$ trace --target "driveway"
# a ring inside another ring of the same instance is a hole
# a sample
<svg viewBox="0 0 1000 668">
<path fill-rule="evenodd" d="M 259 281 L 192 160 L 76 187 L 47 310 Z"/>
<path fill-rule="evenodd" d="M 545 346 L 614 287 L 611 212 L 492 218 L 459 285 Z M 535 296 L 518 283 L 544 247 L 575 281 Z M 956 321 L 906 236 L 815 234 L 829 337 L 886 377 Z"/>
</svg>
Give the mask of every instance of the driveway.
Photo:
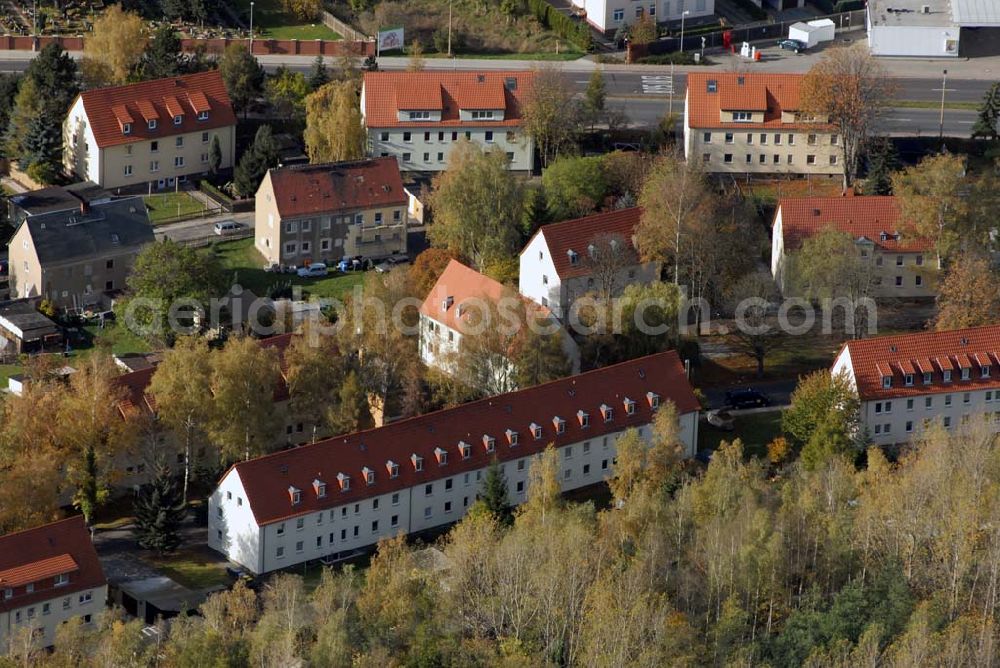
<svg viewBox="0 0 1000 668">
<path fill-rule="evenodd" d="M 793 379 L 782 380 L 754 383 L 749 386 L 765 394 L 771 401 L 770 409 L 790 405 L 790 396 L 797 384 L 797 380 Z M 727 387 L 717 388 L 711 388 L 703 390 L 708 401 L 710 410 L 725 407 L 725 394 L 727 390 L 749 387 L 745 383 Z"/>
</svg>

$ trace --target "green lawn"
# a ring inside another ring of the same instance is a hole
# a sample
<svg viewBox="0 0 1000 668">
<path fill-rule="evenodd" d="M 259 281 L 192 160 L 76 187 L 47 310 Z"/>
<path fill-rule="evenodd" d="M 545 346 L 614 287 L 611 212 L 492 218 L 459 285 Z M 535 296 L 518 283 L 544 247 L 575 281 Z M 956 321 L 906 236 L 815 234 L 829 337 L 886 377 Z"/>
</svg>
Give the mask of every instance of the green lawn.
<svg viewBox="0 0 1000 668">
<path fill-rule="evenodd" d="M 326 26 L 318 19 L 313 22 L 304 22 L 284 11 L 279 0 L 255 0 L 253 10 L 253 23 L 255 37 L 259 38 L 313 40 L 317 39 L 328 40 L 338 40 L 343 39 L 340 35 Z M 233 5 L 249 19 L 250 7 L 250 0 L 239 0 Z"/>
<path fill-rule="evenodd" d="M 225 563 L 209 554 L 192 550 L 181 550 L 179 552 L 161 557 L 156 556 L 146 559 L 151 563 L 164 575 L 174 580 L 183 586 L 195 591 L 220 586 L 226 586 L 230 585 L 230 579 L 225 570 Z"/>
<path fill-rule="evenodd" d="M 324 279 L 307 279 L 289 274 L 273 274 L 263 270 L 265 260 L 253 246 L 254 238 L 215 243 L 212 247 L 224 266 L 234 277 L 235 282 L 251 291 L 259 297 L 267 297 L 271 286 L 281 282 L 290 281 L 293 286 L 301 286 L 304 298 L 313 297 L 340 299 L 349 294 L 354 286 L 361 284 L 364 274 L 360 272 L 341 274 L 334 272 Z"/>
<path fill-rule="evenodd" d="M 204 204 L 186 192 L 179 191 L 175 193 L 161 193 L 144 196 L 150 220 L 153 225 L 172 219 L 176 219 L 182 216 L 191 216 L 205 211 Z"/>
<path fill-rule="evenodd" d="M 735 416 L 734 431 L 728 432 L 717 429 L 706 422 L 699 423 L 698 450 L 715 450 L 722 439 L 731 442 L 737 438 L 741 439 L 743 443 L 745 456 L 766 459 L 767 455 L 767 444 L 777 436 L 781 434 L 781 427 L 782 411 L 771 411 L 767 412 Z"/>
<path fill-rule="evenodd" d="M 23 367 L 15 364 L 0 364 L 0 390 L 8 388 L 8 380 L 10 376 L 18 374 L 23 371 Z"/>
<path fill-rule="evenodd" d="M 137 334 L 130 331 L 122 323 L 114 323 L 102 328 L 95 324 L 86 325 L 82 328 L 90 341 L 90 346 L 80 346 L 77 353 L 84 356 L 89 350 L 107 346 L 113 354 L 143 353 L 151 352 L 153 348 L 147 341 Z"/>
</svg>

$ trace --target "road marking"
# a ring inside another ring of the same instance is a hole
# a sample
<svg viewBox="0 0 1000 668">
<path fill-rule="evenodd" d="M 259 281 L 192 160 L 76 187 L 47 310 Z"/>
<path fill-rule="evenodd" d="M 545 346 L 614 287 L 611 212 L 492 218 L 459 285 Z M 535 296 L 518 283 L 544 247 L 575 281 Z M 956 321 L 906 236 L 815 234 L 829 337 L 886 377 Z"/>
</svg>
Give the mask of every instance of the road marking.
<svg viewBox="0 0 1000 668">
<path fill-rule="evenodd" d="M 669 75 L 656 76 L 650 75 L 642 75 L 641 80 L 642 90 L 643 94 L 661 95 L 673 93 L 673 78 Z"/>
<path fill-rule="evenodd" d="M 912 122 L 912 119 L 906 118 L 886 118 L 883 120 L 887 121 L 904 122 Z"/>
</svg>

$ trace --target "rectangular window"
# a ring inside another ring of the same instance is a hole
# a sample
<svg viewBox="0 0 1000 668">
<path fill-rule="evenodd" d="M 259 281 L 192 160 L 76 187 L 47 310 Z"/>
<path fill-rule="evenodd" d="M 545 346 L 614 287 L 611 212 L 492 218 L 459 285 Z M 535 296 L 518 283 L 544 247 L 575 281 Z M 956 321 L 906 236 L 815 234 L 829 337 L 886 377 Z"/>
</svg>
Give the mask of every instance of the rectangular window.
<svg viewBox="0 0 1000 668">
<path fill-rule="evenodd" d="M 427 506 L 424 510 L 424 515 L 425 519 L 427 519 L 431 517 L 432 513 L 432 508 L 431 506 Z"/>
<path fill-rule="evenodd" d="M 703 135 L 703 142 L 706 143 L 711 143 L 712 133 L 710 132 L 704 132 Z"/>
<path fill-rule="evenodd" d="M 725 143 L 728 144 L 733 144 L 734 142 L 734 134 L 732 133 L 725 133 Z"/>
<path fill-rule="evenodd" d="M 624 9 L 615 9 L 613 13 L 613 20 L 616 22 L 621 22 L 624 18 Z"/>
<path fill-rule="evenodd" d="M 184 156 L 176 156 L 174 162 L 176 168 L 179 168 L 184 167 Z"/>
<path fill-rule="evenodd" d="M 806 156 L 807 160 L 807 165 L 815 165 L 816 161 L 816 156 L 814 155 L 808 155 Z"/>
<path fill-rule="evenodd" d="M 493 131 L 486 131 L 485 134 L 485 141 L 488 142 L 492 142 L 494 141 L 493 136 L 494 135 Z"/>
<path fill-rule="evenodd" d="M 729 164 L 731 164 L 733 160 L 733 155 L 731 154 L 724 154 L 724 163 Z"/>
<path fill-rule="evenodd" d="M 389 141 L 389 133 L 387 132 L 381 132 L 380 135 L 380 141 L 386 142 Z"/>
<path fill-rule="evenodd" d="M 130 165 L 124 165 L 123 172 L 125 177 L 128 177 L 132 175 L 133 171 L 133 167 L 129 164 Z"/>
<path fill-rule="evenodd" d="M 179 147 L 183 147 L 183 136 L 179 136 L 175 138 L 175 146 L 179 148 Z"/>
<path fill-rule="evenodd" d="M 748 111 L 736 111 L 732 112 L 732 122 L 748 122 L 752 121 L 752 112 Z"/>
<path fill-rule="evenodd" d="M 408 132 L 408 131 L 403 133 L 403 141 L 406 143 L 410 143 L 412 140 L 412 136 L 411 132 Z"/>
<path fill-rule="evenodd" d="M 767 144 L 767 134 L 765 133 L 760 133 L 760 144 L 765 145 Z"/>
</svg>

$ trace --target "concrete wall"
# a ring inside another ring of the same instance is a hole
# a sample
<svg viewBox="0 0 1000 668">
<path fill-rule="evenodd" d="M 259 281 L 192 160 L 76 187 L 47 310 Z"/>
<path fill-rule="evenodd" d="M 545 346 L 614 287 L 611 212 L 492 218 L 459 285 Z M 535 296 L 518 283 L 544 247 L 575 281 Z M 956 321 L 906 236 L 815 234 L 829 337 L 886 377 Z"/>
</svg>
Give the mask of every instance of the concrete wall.
<svg viewBox="0 0 1000 668">
<path fill-rule="evenodd" d="M 280 40 L 255 38 L 253 44 L 253 54 L 258 55 L 303 55 L 314 56 L 319 55 L 335 57 L 347 54 L 362 57 L 375 54 L 375 41 Z M 0 51 L 8 50 L 39 51 L 51 42 L 59 43 L 67 52 L 83 52 L 84 37 L 50 36 L 41 37 L 0 35 Z M 221 54 L 230 43 L 247 43 L 248 39 L 191 39 L 185 38 L 181 40 L 182 51 L 192 53 L 200 49 L 212 54 Z"/>
<path fill-rule="evenodd" d="M 457 522 L 477 499 L 487 468 L 431 481 L 395 492 L 269 524 L 258 530 L 255 523 L 247 521 L 249 503 L 244 496 L 242 506 L 236 506 L 238 493 L 243 491 L 235 471 L 230 471 L 210 498 L 209 545 L 257 573 L 267 572 L 334 555 L 344 556 L 351 551 L 371 547 L 380 539 L 402 533 L 408 534 Z M 621 436 L 621 432 L 575 443 L 558 448 L 561 488 L 566 491 L 598 483 L 613 475 L 616 440 Z M 515 506 L 526 500 L 531 456 L 506 461 L 501 465 L 507 481 L 509 499 Z M 697 411 L 680 416 L 680 434 L 686 456 L 694 456 L 697 439 Z M 639 427 L 640 436 L 649 440 L 650 426 Z M 262 569 L 255 569 L 250 565 L 261 555 Z M 231 537 L 227 540 L 217 539 L 219 530 Z"/>
</svg>

